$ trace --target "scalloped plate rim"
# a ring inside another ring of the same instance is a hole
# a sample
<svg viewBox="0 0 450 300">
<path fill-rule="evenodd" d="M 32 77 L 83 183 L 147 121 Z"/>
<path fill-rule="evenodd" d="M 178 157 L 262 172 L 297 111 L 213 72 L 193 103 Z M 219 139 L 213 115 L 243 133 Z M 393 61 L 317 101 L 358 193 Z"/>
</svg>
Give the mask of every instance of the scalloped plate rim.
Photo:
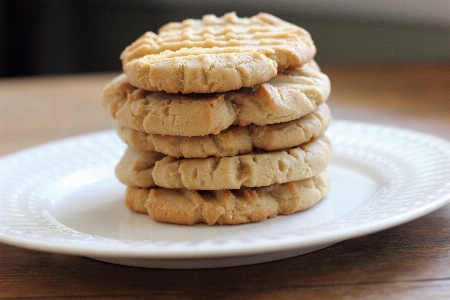
<svg viewBox="0 0 450 300">
<path fill-rule="evenodd" d="M 203 245 L 199 247 L 192 246 L 180 256 L 179 250 L 180 244 L 165 245 L 161 251 L 155 250 L 155 245 L 142 245 L 132 248 L 128 241 L 114 241 L 114 249 L 110 248 L 100 240 L 93 240 L 83 245 L 61 244 L 61 241 L 41 240 L 35 240 L 25 237 L 16 236 L 0 231 L 0 242 L 29 249 L 63 254 L 110 258 L 172 259 L 176 260 L 248 256 L 274 253 L 280 251 L 293 251 L 309 247 L 317 247 L 333 244 L 347 239 L 354 238 L 383 230 L 408 222 L 427 214 L 447 204 L 450 200 L 450 185 L 448 185 L 446 193 L 434 199 L 427 204 L 388 218 L 363 224 L 351 230 L 344 228 L 322 233 L 320 236 L 315 237 L 307 236 L 306 241 L 294 235 L 279 239 L 276 244 L 271 240 L 262 239 L 256 243 L 249 242 L 246 246 L 232 244 L 228 247 L 212 251 Z M 38 151 L 44 148 L 76 141 L 82 139 L 88 139 L 100 136 L 113 134 L 114 130 L 106 130 L 97 132 L 70 137 L 29 148 L 1 157 L 1 162 L 17 159 L 34 151 Z M 341 125 L 377 128 L 394 132 L 400 132 L 420 138 L 432 138 L 438 143 L 450 148 L 450 143 L 443 139 L 424 133 L 408 129 L 370 123 L 339 120 L 334 120 L 332 126 Z M 0 214 L 0 226 L 2 221 Z M 185 244 L 180 247 L 187 247 Z"/>
</svg>

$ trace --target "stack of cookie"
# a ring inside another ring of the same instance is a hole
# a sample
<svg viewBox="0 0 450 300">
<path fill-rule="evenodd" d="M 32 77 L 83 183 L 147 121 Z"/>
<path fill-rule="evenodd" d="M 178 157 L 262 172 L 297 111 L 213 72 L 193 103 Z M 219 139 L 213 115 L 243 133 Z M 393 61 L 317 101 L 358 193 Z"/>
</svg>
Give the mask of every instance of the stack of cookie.
<svg viewBox="0 0 450 300">
<path fill-rule="evenodd" d="M 201 222 L 209 224 L 241 224 L 294 213 L 311 207 L 329 192 L 330 179 L 326 170 L 331 154 L 331 146 L 324 134 L 330 123 L 331 115 L 326 103 L 330 90 L 330 81 L 313 59 L 316 51 L 313 41 L 305 30 L 268 14 L 261 13 L 250 18 L 239 18 L 233 12 L 220 17 L 206 15 L 200 20 L 186 20 L 180 23 L 170 23 L 162 27 L 157 34 L 150 32 L 146 33 L 125 49 L 121 55 L 124 73 L 107 84 L 101 103 L 118 122 L 117 133 L 129 147 L 115 169 L 117 178 L 126 185 L 125 203 L 133 211 L 147 213 L 156 221 L 191 225 Z"/>
</svg>

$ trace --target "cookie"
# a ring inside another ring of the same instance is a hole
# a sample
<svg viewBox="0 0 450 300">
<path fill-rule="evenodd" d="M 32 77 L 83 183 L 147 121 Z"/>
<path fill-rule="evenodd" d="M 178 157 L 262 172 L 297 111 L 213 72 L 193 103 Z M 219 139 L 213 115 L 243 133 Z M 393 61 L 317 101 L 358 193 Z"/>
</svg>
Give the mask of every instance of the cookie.
<svg viewBox="0 0 450 300">
<path fill-rule="evenodd" d="M 277 66 L 275 62 L 256 51 L 223 49 L 214 48 L 212 49 L 192 49 L 174 52 L 168 51 L 143 57 L 127 64 L 127 77 L 134 86 L 151 91 L 164 91 L 170 93 L 180 93 L 184 94 L 197 93 L 207 93 L 222 92 L 239 89 L 243 87 L 250 87 L 264 82 L 277 75 Z"/>
<path fill-rule="evenodd" d="M 211 134 L 217 134 L 234 124 L 244 126 L 252 124 L 259 125 L 264 125 L 291 121 L 300 118 L 313 111 L 327 100 L 330 92 L 330 83 L 328 77 L 321 72 L 314 60 L 301 68 L 290 70 L 279 74 L 268 82 L 259 85 L 251 89 L 242 89 L 238 91 L 222 93 L 181 95 L 162 92 L 149 92 L 142 89 L 134 88 L 127 81 L 126 76 L 120 75 L 109 83 L 104 90 L 102 104 L 118 121 L 126 126 L 136 130 L 154 134 L 177 136 L 199 136 Z"/>
<path fill-rule="evenodd" d="M 128 186 L 125 193 L 124 200 L 125 203 L 128 208 L 134 212 L 139 213 L 147 213 L 147 202 L 150 190 L 150 189 L 131 186 Z"/>
<path fill-rule="evenodd" d="M 109 82 L 107 84 L 104 89 L 100 102 L 101 106 L 115 119 L 117 113 L 123 106 L 127 100 L 128 96 L 134 92 L 137 89 L 129 83 L 124 75 L 119 75 Z"/>
<path fill-rule="evenodd" d="M 263 83 L 288 68 L 296 68 L 300 67 L 313 58 L 316 52 L 315 46 L 308 32 L 302 28 L 265 13 L 261 13 L 250 18 L 238 18 L 235 13 L 228 13 L 221 17 L 206 15 L 200 20 L 189 19 L 179 23 L 169 23 L 159 29 L 158 34 L 147 32 L 126 48 L 121 55 L 123 69 L 132 85 L 151 91 L 164 91 L 170 93 L 209 93 L 230 91 Z"/>
<path fill-rule="evenodd" d="M 176 189 L 181 188 L 200 190 L 238 189 L 244 186 L 249 187 L 268 186 L 275 183 L 282 183 L 309 178 L 316 175 L 325 169 L 330 159 L 331 153 L 331 147 L 327 138 L 320 138 L 311 141 L 301 146 L 286 150 L 247 154 L 229 157 L 217 157 L 189 159 L 167 156 L 156 162 L 152 173 L 155 184 L 161 187 Z"/>
<path fill-rule="evenodd" d="M 125 152 L 115 169 L 115 174 L 119 181 L 128 186 L 146 187 L 150 187 L 155 185 L 152 174 L 153 169 L 156 162 L 164 158 L 166 156 L 161 153 L 153 151 L 149 152 L 144 152 L 136 150 L 132 148 L 128 147 Z"/>
<path fill-rule="evenodd" d="M 290 148 L 307 142 L 313 138 L 317 138 L 323 134 L 330 124 L 331 118 L 330 110 L 326 104 L 322 104 L 316 110 L 297 120 L 275 124 L 260 126 L 255 125 L 243 126 L 232 126 L 216 135 L 212 135 L 189 137 L 149 134 L 132 129 L 119 123 L 116 129 L 118 134 L 125 143 L 134 148 L 141 151 L 158 151 L 170 156 L 190 158 L 204 158 L 212 156 L 220 157 L 227 156 L 232 156 L 249 153 L 261 149 L 268 151 Z"/>
<path fill-rule="evenodd" d="M 140 131 L 135 130 L 124 125 L 118 122 L 116 126 L 116 130 L 117 134 L 122 140 L 125 143 L 129 146 L 137 150 L 142 151 L 156 151 L 155 144 L 154 140 L 156 135 L 150 134 Z M 169 151 L 158 151 L 164 153 Z"/>
<path fill-rule="evenodd" d="M 155 188 L 149 189 L 128 187 L 125 196 L 125 203 L 133 212 L 147 213 L 156 221 L 176 224 L 191 225 L 198 223 L 205 223 L 209 225 L 220 224 L 241 224 L 260 221 L 280 215 L 289 215 L 310 208 L 326 196 L 330 189 L 331 181 L 329 174 L 325 171 L 313 177 L 297 181 L 250 189 L 246 188 L 235 190 L 199 191 L 184 189 L 175 189 Z"/>
</svg>

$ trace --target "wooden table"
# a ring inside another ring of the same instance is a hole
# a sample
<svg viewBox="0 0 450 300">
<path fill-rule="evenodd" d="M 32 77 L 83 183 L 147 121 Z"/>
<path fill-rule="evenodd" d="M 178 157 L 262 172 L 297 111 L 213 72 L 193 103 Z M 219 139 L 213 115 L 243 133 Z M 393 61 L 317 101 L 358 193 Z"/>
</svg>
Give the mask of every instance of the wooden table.
<svg viewBox="0 0 450 300">
<path fill-rule="evenodd" d="M 371 235 L 346 241 L 313 253 L 285 260 L 255 265 L 219 269 L 181 270 L 146 269 L 109 264 L 86 258 L 38 252 L 0 244 L 0 298 L 59 298 L 63 297 L 90 298 L 146 298 L 167 299 L 171 298 L 194 299 L 206 298 L 261 299 L 350 299 L 359 298 L 382 299 L 388 298 L 403 299 L 419 298 L 424 299 L 450 298 L 450 204 L 438 210 L 409 223 Z M 349 119 L 407 127 L 437 135 L 450 140 L 450 65 L 405 65 L 380 67 L 324 67 L 323 71 L 331 77 L 333 89 L 329 102 L 335 119 Z M 112 128 L 115 123 L 100 106 L 99 101 L 102 87 L 114 74 L 102 74 L 20 79 L 5 79 L 0 81 L 0 154 L 3 155 L 38 144 L 74 135 Z"/>
</svg>

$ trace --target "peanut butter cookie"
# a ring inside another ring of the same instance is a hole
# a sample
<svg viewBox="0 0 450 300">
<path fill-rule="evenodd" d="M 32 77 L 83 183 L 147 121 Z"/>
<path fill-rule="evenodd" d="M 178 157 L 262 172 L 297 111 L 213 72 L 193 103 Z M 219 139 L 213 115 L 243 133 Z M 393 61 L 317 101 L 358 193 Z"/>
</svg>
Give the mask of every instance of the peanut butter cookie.
<svg viewBox="0 0 450 300">
<path fill-rule="evenodd" d="M 132 85 L 151 91 L 164 91 L 170 93 L 203 93 L 224 92 L 252 86 L 266 82 L 280 72 L 288 68 L 296 68 L 300 67 L 313 58 L 316 52 L 315 46 L 308 32 L 302 28 L 265 13 L 261 13 L 250 18 L 238 18 L 235 13 L 228 13 L 221 17 L 206 15 L 200 20 L 189 19 L 179 23 L 169 23 L 159 29 L 158 34 L 147 32 L 126 48 L 121 55 L 123 69 Z"/>
</svg>

